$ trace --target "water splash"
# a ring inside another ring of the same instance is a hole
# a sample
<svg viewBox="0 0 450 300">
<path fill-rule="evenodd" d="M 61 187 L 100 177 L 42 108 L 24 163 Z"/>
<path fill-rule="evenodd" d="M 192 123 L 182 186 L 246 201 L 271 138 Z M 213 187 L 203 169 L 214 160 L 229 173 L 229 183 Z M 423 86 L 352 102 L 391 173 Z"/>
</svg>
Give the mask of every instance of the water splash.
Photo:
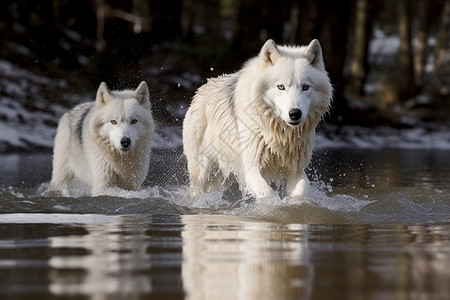
<svg viewBox="0 0 450 300">
<path fill-rule="evenodd" d="M 95 197 L 82 196 L 78 197 L 64 197 L 60 194 L 46 192 L 47 183 L 43 184 L 36 188 L 28 188 L 6 187 L 0 188 L 0 213 L 87 214 L 116 215 L 138 214 L 143 215 L 190 215 L 194 214 L 223 215 L 247 218 L 259 221 L 275 222 L 284 224 L 293 223 L 299 224 L 314 223 L 318 224 L 383 223 L 447 222 L 450 218 L 450 206 L 445 200 L 446 191 L 442 191 L 427 198 L 427 190 L 418 195 L 417 189 L 411 188 L 364 196 L 351 195 L 334 192 L 330 182 L 313 181 L 309 198 L 287 197 L 281 198 L 277 197 L 260 199 L 256 200 L 250 197 L 243 197 L 227 198 L 226 192 L 216 192 L 206 193 L 196 198 L 191 198 L 188 193 L 188 187 L 184 185 L 150 186 L 138 191 L 125 191 L 117 188 L 109 189 L 106 195 Z"/>
</svg>

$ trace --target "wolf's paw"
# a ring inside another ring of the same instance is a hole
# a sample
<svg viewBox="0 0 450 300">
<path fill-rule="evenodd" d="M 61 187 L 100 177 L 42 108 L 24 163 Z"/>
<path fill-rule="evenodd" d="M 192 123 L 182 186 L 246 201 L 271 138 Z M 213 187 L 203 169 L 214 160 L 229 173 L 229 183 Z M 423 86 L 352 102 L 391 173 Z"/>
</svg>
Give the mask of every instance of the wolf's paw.
<svg viewBox="0 0 450 300">
<path fill-rule="evenodd" d="M 196 198 L 200 196 L 202 193 L 202 189 L 201 189 L 197 187 L 191 186 L 189 189 L 189 193 L 192 198 Z"/>
<path fill-rule="evenodd" d="M 279 198 L 278 194 L 272 189 L 268 190 L 260 191 L 258 191 L 255 196 L 257 199 L 266 198 L 274 198 L 278 197 Z"/>
</svg>

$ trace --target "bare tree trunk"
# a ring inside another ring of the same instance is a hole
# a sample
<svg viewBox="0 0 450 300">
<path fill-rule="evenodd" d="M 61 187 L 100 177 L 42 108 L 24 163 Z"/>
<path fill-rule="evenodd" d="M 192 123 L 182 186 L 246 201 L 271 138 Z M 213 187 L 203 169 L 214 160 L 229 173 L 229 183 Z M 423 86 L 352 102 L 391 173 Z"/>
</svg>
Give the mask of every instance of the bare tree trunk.
<svg viewBox="0 0 450 300">
<path fill-rule="evenodd" d="M 263 8 L 264 13 L 262 17 L 262 23 L 264 27 L 264 31 L 266 34 L 265 38 L 269 38 L 274 40 L 279 43 L 283 43 L 284 24 L 289 15 L 283 4 L 281 6 L 279 0 L 266 0 L 260 2 L 264 5 Z"/>
<path fill-rule="evenodd" d="M 314 38 L 318 38 L 320 29 L 318 20 L 319 16 L 319 1 L 313 0 L 302 0 L 299 8 L 300 12 L 299 17 L 301 21 L 297 31 L 297 44 L 302 45 L 306 45 Z"/>
<path fill-rule="evenodd" d="M 435 56 L 438 57 L 440 52 L 441 52 L 441 49 L 445 49 L 448 48 L 449 35 L 450 17 L 450 0 L 445 0 L 441 21 L 438 30 L 437 34 L 437 38 L 435 48 Z M 436 61 L 438 60 L 437 58 Z"/>
<path fill-rule="evenodd" d="M 429 0 L 417 0 L 417 7 L 416 11 L 418 12 L 417 19 L 418 19 L 416 39 L 416 45 L 414 55 L 414 66 L 415 78 L 416 92 L 420 92 L 423 88 L 424 82 L 425 69 L 427 54 L 427 45 L 429 26 L 428 14 L 429 6 Z"/>
<path fill-rule="evenodd" d="M 296 43 L 296 39 L 299 28 L 299 21 L 300 13 L 299 0 L 293 0 L 292 3 L 290 15 L 290 29 L 288 41 L 291 45 Z"/>
<path fill-rule="evenodd" d="M 261 31 L 261 1 L 257 0 L 238 0 L 237 25 L 233 39 L 232 47 L 235 51 L 238 57 L 243 56 L 248 56 L 248 53 L 257 53 L 261 46 L 261 42 L 259 39 Z"/>
<path fill-rule="evenodd" d="M 353 44 L 351 46 L 351 53 L 352 53 L 350 65 L 350 69 L 349 80 L 347 88 L 347 92 L 353 95 L 358 95 L 362 93 L 365 75 L 365 70 L 364 63 L 366 52 L 366 39 L 367 41 L 366 32 L 367 21 L 368 7 L 368 0 L 356 0 L 356 12 L 354 28 L 355 28 Z"/>
<path fill-rule="evenodd" d="M 107 9 L 104 3 L 104 0 L 96 0 L 95 3 L 96 8 L 97 24 L 96 43 L 96 47 L 98 51 L 100 51 L 104 50 L 105 46 L 104 33 L 104 28 L 107 11 Z"/>
<path fill-rule="evenodd" d="M 408 4 L 408 0 L 397 0 L 396 6 L 398 21 L 398 33 L 400 42 L 400 46 L 397 59 L 397 70 L 395 80 L 397 81 L 396 88 L 397 101 L 402 101 L 406 100 L 413 95 L 414 87 L 414 72 L 412 64 L 412 51 L 410 17 Z"/>
<path fill-rule="evenodd" d="M 450 28 L 450 0 L 445 0 L 441 21 L 438 29 L 435 50 L 435 59 L 433 72 L 429 80 L 430 87 L 433 91 L 434 96 L 437 98 L 448 98 L 450 95 L 450 34 L 449 36 Z"/>
<path fill-rule="evenodd" d="M 342 0 L 340 1 L 318 1 L 319 9 L 314 13 L 317 17 L 315 30 L 311 31 L 310 36 L 314 38 L 320 37 L 326 69 L 334 88 L 334 96 L 332 104 L 333 114 L 328 117 L 328 120 L 335 122 L 348 121 L 351 116 L 348 115 L 348 103 L 344 96 L 345 79 L 343 73 L 347 52 L 348 32 L 349 30 L 347 21 L 350 17 L 350 10 L 341 8 L 346 7 L 350 7 L 353 0 Z M 310 10 L 307 6 L 305 10 Z"/>
</svg>

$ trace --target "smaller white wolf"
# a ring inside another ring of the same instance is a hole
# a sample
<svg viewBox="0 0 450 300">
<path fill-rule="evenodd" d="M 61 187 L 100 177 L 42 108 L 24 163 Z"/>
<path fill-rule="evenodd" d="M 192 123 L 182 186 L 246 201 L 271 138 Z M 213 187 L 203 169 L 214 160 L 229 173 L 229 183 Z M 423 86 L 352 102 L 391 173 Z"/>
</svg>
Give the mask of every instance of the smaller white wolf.
<svg viewBox="0 0 450 300">
<path fill-rule="evenodd" d="M 58 125 L 54 146 L 52 179 L 48 190 L 59 190 L 66 194 L 75 189 L 88 190 L 91 195 L 98 195 L 104 193 L 108 188 L 117 187 L 127 190 L 138 190 L 147 176 L 151 152 L 151 144 L 155 126 L 151 110 L 150 96 L 147 85 L 143 80 L 136 90 L 110 91 L 105 83 L 101 83 L 98 89 L 95 102 L 88 102 L 77 105 L 69 112 L 63 115 Z"/>
<path fill-rule="evenodd" d="M 249 60 L 239 72 L 211 79 L 198 89 L 186 114 L 183 126 L 183 138 L 184 152 L 187 158 L 190 183 L 190 194 L 194 196 L 215 187 L 233 174 L 242 189 L 257 198 L 277 196 L 269 183 L 285 184 L 288 195 L 303 197 L 308 195 L 309 181 L 304 171 L 310 161 L 314 144 L 315 128 L 329 108 L 332 95 L 332 88 L 324 65 L 320 43 L 315 39 L 306 47 L 279 46 L 269 39 L 262 48 L 258 56 Z"/>
</svg>

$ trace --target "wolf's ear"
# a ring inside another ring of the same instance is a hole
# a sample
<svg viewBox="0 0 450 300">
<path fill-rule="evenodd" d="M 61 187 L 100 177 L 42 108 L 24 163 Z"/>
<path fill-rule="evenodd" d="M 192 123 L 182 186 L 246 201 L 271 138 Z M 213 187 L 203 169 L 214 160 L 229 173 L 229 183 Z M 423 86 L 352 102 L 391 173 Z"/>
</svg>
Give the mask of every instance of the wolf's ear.
<svg viewBox="0 0 450 300">
<path fill-rule="evenodd" d="M 325 70 L 322 52 L 321 46 L 318 40 L 314 38 L 307 47 L 305 56 L 311 64 L 312 65 L 318 69 L 323 70 Z"/>
<path fill-rule="evenodd" d="M 272 39 L 270 39 L 266 41 L 266 42 L 263 46 L 260 52 L 259 57 L 259 68 L 264 69 L 265 67 L 274 65 L 282 56 L 278 49 L 276 44 L 275 43 Z"/>
<path fill-rule="evenodd" d="M 109 101 L 111 97 L 111 93 L 105 82 L 102 82 L 99 87 L 97 93 L 96 97 L 96 101 L 95 101 L 97 105 L 103 105 L 109 102 Z"/>
<path fill-rule="evenodd" d="M 134 98 L 142 105 L 149 105 L 150 103 L 149 96 L 149 92 L 147 84 L 145 81 L 142 81 L 134 92 L 133 95 Z"/>
</svg>

